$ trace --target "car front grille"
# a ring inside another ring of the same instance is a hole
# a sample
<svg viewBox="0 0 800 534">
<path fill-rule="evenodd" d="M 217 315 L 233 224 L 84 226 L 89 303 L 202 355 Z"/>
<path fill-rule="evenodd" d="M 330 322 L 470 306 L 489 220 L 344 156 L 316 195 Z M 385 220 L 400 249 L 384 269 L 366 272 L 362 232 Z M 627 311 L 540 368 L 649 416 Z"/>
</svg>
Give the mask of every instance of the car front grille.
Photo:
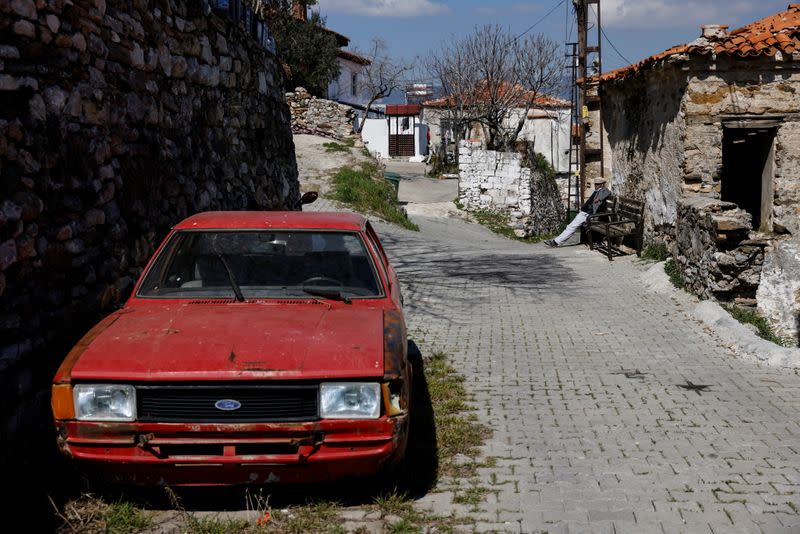
<svg viewBox="0 0 800 534">
<path fill-rule="evenodd" d="M 137 386 L 138 421 L 147 422 L 208 422 L 212 423 L 237 422 L 293 422 L 312 421 L 318 419 L 318 385 L 284 385 L 280 386 L 264 385 L 200 385 L 194 386 L 174 385 L 162 386 Z M 241 405 L 238 409 L 224 410 L 217 407 L 218 401 L 232 400 Z"/>
</svg>

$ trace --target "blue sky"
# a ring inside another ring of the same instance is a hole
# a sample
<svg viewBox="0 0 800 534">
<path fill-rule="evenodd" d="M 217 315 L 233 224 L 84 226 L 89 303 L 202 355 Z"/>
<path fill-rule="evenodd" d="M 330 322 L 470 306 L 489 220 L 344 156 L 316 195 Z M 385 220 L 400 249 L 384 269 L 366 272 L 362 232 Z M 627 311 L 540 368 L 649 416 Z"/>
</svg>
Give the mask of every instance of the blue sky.
<svg viewBox="0 0 800 534">
<path fill-rule="evenodd" d="M 560 2 L 556 0 L 318 0 L 317 7 L 326 18 L 328 27 L 352 38 L 351 46 L 367 48 L 373 36 L 386 40 L 392 55 L 409 60 L 422 57 L 452 36 L 460 36 L 471 32 L 475 26 L 498 23 L 520 33 L 535 23 Z M 691 41 L 700 36 L 700 24 L 727 24 L 732 29 L 785 9 L 790 0 L 601 0 L 604 32 L 619 50 L 619 54 L 604 41 L 604 70 L 611 70 L 637 61 L 675 45 Z M 574 17 L 571 11 L 572 0 L 565 0 L 556 10 L 533 30 L 547 35 L 562 43 Z"/>
</svg>

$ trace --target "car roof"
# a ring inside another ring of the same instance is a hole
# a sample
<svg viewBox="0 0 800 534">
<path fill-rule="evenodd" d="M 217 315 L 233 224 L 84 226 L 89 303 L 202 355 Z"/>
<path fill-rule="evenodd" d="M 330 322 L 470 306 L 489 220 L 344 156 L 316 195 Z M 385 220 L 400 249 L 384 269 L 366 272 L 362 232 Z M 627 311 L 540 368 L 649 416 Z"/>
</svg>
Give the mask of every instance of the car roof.
<svg viewBox="0 0 800 534">
<path fill-rule="evenodd" d="M 366 220 L 363 216 L 351 213 L 335 212 L 266 211 L 211 211 L 197 214 L 183 220 L 174 227 L 175 230 L 223 229 L 228 230 L 243 229 L 247 230 L 260 229 L 314 229 L 359 231 L 365 228 Z"/>
</svg>

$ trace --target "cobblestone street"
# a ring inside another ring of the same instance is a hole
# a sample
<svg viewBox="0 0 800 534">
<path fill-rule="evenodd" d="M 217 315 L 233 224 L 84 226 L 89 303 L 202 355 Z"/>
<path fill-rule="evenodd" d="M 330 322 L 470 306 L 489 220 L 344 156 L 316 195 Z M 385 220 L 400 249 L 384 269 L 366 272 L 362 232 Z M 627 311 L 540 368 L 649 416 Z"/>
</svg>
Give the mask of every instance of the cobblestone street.
<svg viewBox="0 0 800 534">
<path fill-rule="evenodd" d="M 687 314 L 691 300 L 649 292 L 638 279 L 645 267 L 628 258 L 608 262 L 603 255 L 578 246 L 554 250 L 499 238 L 480 226 L 453 219 L 417 219 L 423 230 L 417 234 L 379 223 L 377 227 L 403 282 L 410 336 L 426 354 L 439 349 L 449 354 L 475 397 L 478 418 L 494 431 L 484 453 L 496 459 L 496 467 L 481 469 L 482 481 L 490 490 L 486 502 L 473 509 L 460 507 L 478 520 L 477 529 L 516 532 L 698 532 L 800 532 L 800 428 L 796 413 L 800 403 L 800 378 L 794 372 L 755 365 L 736 358 Z M 446 516 L 455 508 L 448 493 L 431 493 L 418 504 Z M 690 383 L 710 386 L 699 391 L 679 387 Z"/>
</svg>

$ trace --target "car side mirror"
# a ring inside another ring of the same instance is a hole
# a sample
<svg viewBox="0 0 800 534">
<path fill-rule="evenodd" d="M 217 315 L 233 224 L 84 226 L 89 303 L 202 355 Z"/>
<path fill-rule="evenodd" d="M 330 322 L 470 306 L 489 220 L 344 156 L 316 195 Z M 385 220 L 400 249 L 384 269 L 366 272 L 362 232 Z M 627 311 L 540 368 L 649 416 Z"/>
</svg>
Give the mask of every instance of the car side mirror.
<svg viewBox="0 0 800 534">
<path fill-rule="evenodd" d="M 310 191 L 303 194 L 301 198 L 301 205 L 311 204 L 317 200 L 319 195 L 317 191 Z"/>
</svg>

